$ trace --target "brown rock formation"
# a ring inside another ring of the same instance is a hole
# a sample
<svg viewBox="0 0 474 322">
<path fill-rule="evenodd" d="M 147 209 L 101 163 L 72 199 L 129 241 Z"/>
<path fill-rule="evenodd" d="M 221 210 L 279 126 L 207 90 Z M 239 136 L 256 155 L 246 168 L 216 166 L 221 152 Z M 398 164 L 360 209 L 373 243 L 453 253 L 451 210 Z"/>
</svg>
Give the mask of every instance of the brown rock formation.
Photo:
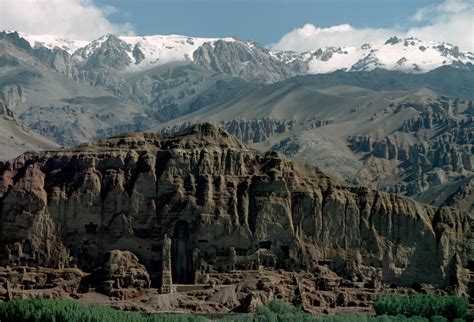
<svg viewBox="0 0 474 322">
<path fill-rule="evenodd" d="M 296 124 L 295 120 L 279 120 L 268 118 L 259 118 L 251 120 L 237 119 L 229 121 L 220 121 L 218 125 L 236 137 L 240 140 L 246 143 L 258 143 L 267 140 L 276 134 L 290 131 L 294 128 Z M 171 133 L 181 131 L 192 126 L 192 122 L 186 122 L 182 124 L 166 127 L 160 132 Z M 316 121 L 311 125 L 318 127 L 325 123 L 323 121 Z"/>
<path fill-rule="evenodd" d="M 135 290 L 129 291 L 124 291 L 124 289 L 142 289 L 150 287 L 150 277 L 144 265 L 140 264 L 138 258 L 132 253 L 128 251 L 113 250 L 107 253 L 105 257 L 106 259 L 101 268 L 94 271 L 90 279 L 93 284 L 99 284 L 99 291 L 111 296 L 125 298 L 131 295 L 136 295 Z"/>
<path fill-rule="evenodd" d="M 86 275 L 79 269 L 75 268 L 53 269 L 41 267 L 16 266 L 14 267 L 0 267 L 0 301 L 4 300 L 23 299 L 36 297 L 40 294 L 45 297 L 53 298 L 75 296 L 80 286 L 82 278 Z"/>
<path fill-rule="evenodd" d="M 448 287 L 460 270 L 459 265 L 453 270 L 453 260 L 464 266 L 474 259 L 470 248 L 472 217 L 457 210 L 431 207 L 400 196 L 347 185 L 313 168 L 298 165 L 273 152 L 263 154 L 249 148 L 223 130 L 210 124 L 200 124 L 176 134 L 137 134 L 123 135 L 70 149 L 22 155 L 0 170 L 0 243 L 4 248 L 0 258 L 0 265 L 25 264 L 31 266 L 63 267 L 76 264 L 86 271 L 101 266 L 105 254 L 117 248 L 135 253 L 111 253 L 109 266 L 113 268 L 116 262 L 125 263 L 126 271 L 137 268 L 142 281 L 148 280 L 137 260 L 146 266 L 153 284 L 167 291 L 174 290 L 169 284 L 186 284 L 209 280 L 209 274 L 266 268 L 309 272 L 317 277 L 323 264 L 346 280 L 369 285 L 392 284 L 408 287 L 414 283 Z M 343 281 L 339 279 L 319 280 L 320 287 L 327 288 Z M 252 295 L 247 301 L 250 307 L 262 300 Z"/>
</svg>

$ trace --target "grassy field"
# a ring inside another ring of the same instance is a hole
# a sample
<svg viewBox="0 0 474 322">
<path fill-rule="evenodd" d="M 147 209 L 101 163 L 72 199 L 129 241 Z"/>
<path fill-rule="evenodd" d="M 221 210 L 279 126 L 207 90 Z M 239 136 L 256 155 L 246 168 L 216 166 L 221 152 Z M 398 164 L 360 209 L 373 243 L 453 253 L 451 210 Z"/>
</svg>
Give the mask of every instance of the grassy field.
<svg viewBox="0 0 474 322">
<path fill-rule="evenodd" d="M 473 321 L 472 316 L 468 316 L 466 311 L 467 303 L 463 298 L 428 295 L 382 295 L 375 302 L 373 306 L 378 315 L 354 314 L 314 315 L 303 312 L 300 308 L 290 306 L 279 301 L 271 301 L 266 305 L 259 308 L 256 314 L 246 314 L 229 316 L 218 320 L 222 322 L 235 321 L 277 322 L 284 321 L 298 321 L 362 322 L 421 321 L 435 322 L 450 321 Z M 0 303 L 0 322 L 35 322 L 39 321 L 46 322 L 117 322 L 121 321 L 132 322 L 149 322 L 168 321 L 172 322 L 209 321 L 204 317 L 188 314 L 157 314 L 149 315 L 133 312 L 124 312 L 108 307 L 97 305 L 83 305 L 71 300 L 52 300 L 39 298 L 30 300 L 17 300 Z"/>
</svg>

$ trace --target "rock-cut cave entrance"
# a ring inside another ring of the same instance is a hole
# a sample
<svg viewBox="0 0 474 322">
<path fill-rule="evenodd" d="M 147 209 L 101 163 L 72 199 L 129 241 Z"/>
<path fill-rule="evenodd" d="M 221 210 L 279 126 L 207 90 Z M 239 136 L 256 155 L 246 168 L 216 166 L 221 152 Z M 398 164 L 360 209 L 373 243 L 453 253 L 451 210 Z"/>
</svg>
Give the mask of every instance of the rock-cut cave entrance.
<svg viewBox="0 0 474 322">
<path fill-rule="evenodd" d="M 171 248 L 172 279 L 173 284 L 194 284 L 194 280 L 195 276 L 194 272 L 193 263 L 192 252 L 189 234 L 189 226 L 187 222 L 183 220 L 179 220 L 175 225 L 172 241 Z"/>
</svg>

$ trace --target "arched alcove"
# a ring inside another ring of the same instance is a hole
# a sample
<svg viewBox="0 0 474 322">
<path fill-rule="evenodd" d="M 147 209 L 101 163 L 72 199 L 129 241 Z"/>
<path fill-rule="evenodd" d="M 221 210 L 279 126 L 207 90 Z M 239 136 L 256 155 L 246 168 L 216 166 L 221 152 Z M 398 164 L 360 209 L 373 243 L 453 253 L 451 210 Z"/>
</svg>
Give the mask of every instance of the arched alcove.
<svg viewBox="0 0 474 322">
<path fill-rule="evenodd" d="M 195 275 L 194 271 L 192 253 L 191 245 L 189 235 L 189 226 L 187 222 L 181 219 L 180 221 L 176 222 L 173 235 L 171 247 L 172 282 L 175 284 L 194 284 Z"/>
</svg>

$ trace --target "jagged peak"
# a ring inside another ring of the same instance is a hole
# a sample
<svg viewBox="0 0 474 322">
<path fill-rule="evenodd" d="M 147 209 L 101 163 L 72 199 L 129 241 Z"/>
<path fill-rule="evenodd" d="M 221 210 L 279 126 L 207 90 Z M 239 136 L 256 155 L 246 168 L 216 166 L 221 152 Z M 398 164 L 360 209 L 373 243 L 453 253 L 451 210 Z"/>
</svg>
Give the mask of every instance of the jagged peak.
<svg viewBox="0 0 474 322">
<path fill-rule="evenodd" d="M 22 37 L 22 35 L 16 31 L 2 31 L 4 32 L 0 32 L 0 39 L 6 39 L 8 43 L 9 42 L 13 43 L 14 45 L 27 50 L 31 50 L 32 47 L 30 43 Z"/>
<path fill-rule="evenodd" d="M 396 36 L 394 36 L 390 37 L 390 38 L 386 40 L 384 44 L 386 45 L 391 44 L 391 45 L 401 42 L 402 40 Z"/>
<path fill-rule="evenodd" d="M 72 57 L 74 63 L 88 68 L 96 65 L 88 63 L 97 51 L 99 56 L 104 56 L 111 45 L 118 52 L 109 56 L 117 56 L 119 63 L 108 64 L 109 59 L 105 59 L 98 67 L 109 66 L 125 73 L 141 72 L 151 68 L 173 62 L 194 62 L 199 64 L 202 54 L 200 50 L 216 50 L 215 55 L 234 55 L 240 59 L 241 53 L 245 51 L 248 55 L 267 55 L 271 65 L 278 69 L 285 68 L 283 77 L 292 76 L 296 74 L 321 74 L 341 70 L 349 71 L 370 70 L 379 67 L 389 70 L 399 70 L 404 72 L 417 73 L 427 72 L 444 65 L 450 65 L 462 68 L 470 68 L 474 60 L 474 54 L 461 50 L 457 47 L 445 42 L 421 40 L 415 37 L 392 36 L 383 43 L 374 43 L 355 46 L 326 47 L 302 53 L 279 51 L 271 51 L 257 42 L 239 40 L 234 37 L 216 38 L 203 38 L 178 35 L 122 36 L 109 33 L 93 41 L 78 41 L 51 35 L 30 35 L 13 31 L 7 31 L 18 40 L 9 39 L 27 51 L 28 45 L 33 48 L 43 47 L 53 50 L 57 47 L 67 51 Z M 265 81 L 272 82 L 281 80 L 282 76 L 272 74 L 272 78 Z M 230 72 L 239 75 L 240 70 L 236 68 Z M 283 73 L 277 69 L 276 74 Z"/>
</svg>

